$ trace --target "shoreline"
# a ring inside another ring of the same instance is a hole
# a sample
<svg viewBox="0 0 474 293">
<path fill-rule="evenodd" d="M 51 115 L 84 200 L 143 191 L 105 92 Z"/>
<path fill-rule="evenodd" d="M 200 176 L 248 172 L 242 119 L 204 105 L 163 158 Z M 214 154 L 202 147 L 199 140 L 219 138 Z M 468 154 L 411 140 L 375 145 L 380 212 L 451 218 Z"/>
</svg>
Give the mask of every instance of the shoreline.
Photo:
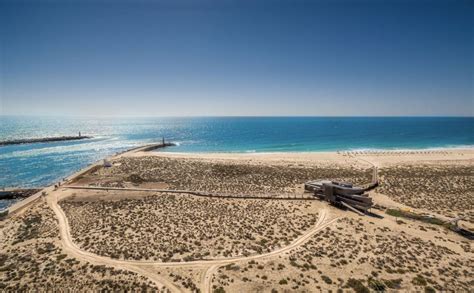
<svg viewBox="0 0 474 293">
<path fill-rule="evenodd" d="M 179 151 L 175 152 L 171 151 L 159 151 L 160 153 L 175 154 L 241 154 L 249 155 L 256 154 L 314 154 L 355 153 L 379 153 L 412 152 L 414 153 L 419 152 L 425 152 L 458 151 L 474 152 L 474 146 L 470 147 L 461 147 L 435 148 L 413 149 L 362 149 L 340 150 L 332 150 L 294 151 L 208 151 L 185 151 L 181 152 Z"/>
<path fill-rule="evenodd" d="M 270 157 L 287 156 L 291 157 L 312 156 L 372 156 L 383 155 L 387 156 L 400 155 L 433 155 L 440 154 L 444 152 L 448 152 L 457 153 L 463 155 L 474 155 L 474 146 L 470 148 L 463 147 L 461 148 L 442 148 L 420 149 L 375 150 L 329 151 L 292 151 L 258 152 L 213 152 L 185 152 L 160 150 L 159 148 L 141 152 L 144 155 L 164 155 L 190 157 L 214 157 L 218 158 L 223 157 L 256 157 L 263 156 Z M 141 149 L 153 147 L 155 144 L 145 144 L 147 145 L 136 146 L 123 151 L 117 152 L 93 162 L 78 170 L 72 170 L 71 173 L 58 177 L 61 178 L 68 178 L 72 175 L 87 169 L 92 165 L 101 162 L 105 159 L 110 160 L 120 155 L 131 153 L 140 153 Z M 5 188 L 24 188 L 20 186 L 15 185 L 9 187 L 5 186 Z M 39 186 L 39 188 L 53 184 L 55 183 L 53 181 L 52 183 Z M 179 146 L 179 143 L 172 143 L 175 145 L 166 145 L 169 146 Z M 466 158 L 458 158 L 461 159 L 466 160 Z M 27 188 L 35 188 L 34 186 Z"/>
<path fill-rule="evenodd" d="M 96 161 L 81 169 L 76 171 L 59 181 L 61 184 L 73 182 L 78 177 L 103 164 L 104 160 L 112 160 L 120 157 L 127 154 L 138 152 L 151 153 L 146 151 L 148 149 L 153 147 L 156 148 L 160 148 L 162 144 L 148 144 L 140 146 L 131 148 L 127 150 L 121 152 L 117 152 L 112 155 L 106 157 Z M 55 189 L 56 182 L 47 185 L 40 190 L 36 193 L 19 201 L 17 201 L 11 205 L 1 210 L 2 213 L 7 212 L 8 213 L 1 218 L 3 220 L 11 216 L 12 214 L 17 213 L 25 208 L 29 204 L 33 202 L 39 198 L 44 194 L 45 197 L 49 192 L 56 190 Z"/>
<path fill-rule="evenodd" d="M 279 280 L 296 280 L 307 270 L 303 264 L 316 252 L 317 262 L 313 268 L 322 276 L 309 283 L 331 290 L 341 285 L 326 283 L 324 279 L 335 279 L 341 276 L 364 279 L 367 271 L 378 271 L 377 280 L 398 280 L 399 289 L 409 291 L 417 289 L 412 280 L 425 273 L 438 274 L 447 280 L 436 288 L 468 288 L 469 276 L 443 272 L 446 263 L 458 263 L 467 273 L 472 253 L 464 236 L 447 230 L 439 224 L 434 225 L 433 219 L 446 222 L 460 217 L 459 228 L 472 232 L 474 215 L 468 205 L 472 202 L 469 186 L 474 162 L 474 150 L 378 154 L 325 152 L 297 153 L 182 153 L 158 151 L 146 152 L 147 145 L 112 154 L 104 159 L 112 163 L 112 168 L 102 168 L 104 158 L 72 174 L 56 188 L 52 185 L 44 189 L 47 194 L 20 207 L 2 222 L 5 235 L 12 235 L 6 242 L 11 252 L 12 263 L 22 263 L 23 256 L 28 255 L 38 263 L 46 254 L 40 249 L 30 250 L 32 242 L 37 248 L 47 241 L 57 244 L 60 250 L 47 255 L 58 262 L 76 259 L 77 265 L 70 271 L 81 272 L 84 262 L 135 273 L 158 286 L 179 292 L 198 287 L 204 292 L 211 292 L 214 287 L 221 286 L 228 291 L 250 291 L 270 283 L 287 289 Z M 377 206 L 370 215 L 364 216 L 336 208 L 321 200 L 303 200 L 303 181 L 318 178 L 345 178 L 358 185 L 370 176 L 368 169 L 389 162 L 396 164 L 379 169 L 385 183 L 370 194 Z M 19 228 L 25 221 L 45 232 L 30 241 Z M 400 259 L 399 271 L 392 266 L 379 268 L 378 264 L 387 259 Z M 399 216 L 388 211 L 420 216 L 429 221 Z M 254 277 L 264 270 L 273 271 L 261 281 Z M 30 281 L 37 276 L 37 272 L 17 267 L 26 272 Z M 283 198 L 267 198 L 273 194 L 288 195 L 288 201 Z M 249 201 L 237 195 L 255 195 L 255 200 Z M 212 198 L 207 191 L 230 196 Z M 427 192 L 419 192 L 417 185 L 426 186 Z M 340 249 L 349 252 L 342 257 L 337 254 Z M 229 276 L 236 281 L 231 283 L 223 283 Z M 51 270 L 44 273 L 54 277 L 56 271 Z M 51 223 L 54 230 L 44 228 L 46 223 Z M 426 249 L 418 254 L 420 245 Z M 403 162 L 412 162 L 404 167 Z M 359 270 L 363 261 L 364 270 Z M 409 271 L 413 267 L 422 269 Z M 454 253 L 444 253 L 448 249 Z"/>
<path fill-rule="evenodd" d="M 156 151 L 148 151 L 152 147 L 160 148 L 159 144 L 148 144 L 141 146 L 132 148 L 125 151 L 115 153 L 92 163 L 87 166 L 68 175 L 64 179 L 59 182 L 64 183 L 69 183 L 78 177 L 88 172 L 92 169 L 103 164 L 104 160 L 112 161 L 124 156 L 132 157 L 149 156 L 175 157 L 201 159 L 232 160 L 242 160 L 247 159 L 259 161 L 287 162 L 291 161 L 296 163 L 315 162 L 322 164 L 331 164 L 349 166 L 362 166 L 360 165 L 383 167 L 397 164 L 414 163 L 441 163 L 446 162 L 450 163 L 457 162 L 474 164 L 474 148 L 450 149 L 426 151 L 417 150 L 403 151 L 358 151 L 298 152 L 211 152 L 180 152 Z M 18 201 L 3 210 L 8 210 L 8 214 L 14 213 L 24 208 L 24 206 L 40 197 L 43 192 L 49 192 L 54 190 L 55 181 L 42 189 L 37 193 L 22 200 Z"/>
<path fill-rule="evenodd" d="M 154 151 L 146 153 L 140 152 L 130 155 L 133 156 L 164 156 L 190 158 L 204 158 L 227 159 L 267 159 L 292 160 L 297 159 L 301 160 L 310 159 L 314 160 L 347 162 L 348 159 L 361 160 L 369 158 L 378 161 L 389 161 L 393 163 L 397 163 L 407 161 L 424 161 L 428 160 L 441 161 L 465 161 L 474 160 L 474 148 L 470 149 L 457 149 L 429 151 L 380 151 L 375 152 L 369 151 L 363 151 L 343 152 L 345 151 L 333 152 L 254 152 L 250 153 L 234 152 L 183 152 L 161 151 Z"/>
</svg>

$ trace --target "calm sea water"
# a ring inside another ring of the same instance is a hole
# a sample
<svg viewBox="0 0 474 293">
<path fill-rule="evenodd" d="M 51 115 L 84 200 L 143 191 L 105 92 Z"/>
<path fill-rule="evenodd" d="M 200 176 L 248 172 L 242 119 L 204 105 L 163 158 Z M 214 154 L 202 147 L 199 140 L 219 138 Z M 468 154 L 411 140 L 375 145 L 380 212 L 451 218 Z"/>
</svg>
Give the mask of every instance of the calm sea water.
<svg viewBox="0 0 474 293">
<path fill-rule="evenodd" d="M 413 149 L 459 147 L 474 147 L 474 118 L 421 118 L 325 117 L 259 117 L 169 118 L 90 118 L 26 117 L 0 116 L 0 140 L 68 135 L 75 135 L 80 131 L 85 135 L 95 136 L 92 140 L 31 144 L 0 147 L 0 188 L 17 186 L 28 187 L 48 185 L 92 163 L 116 152 L 140 145 L 159 141 L 163 137 L 180 144 L 165 150 L 172 152 L 296 152 L 374 149 Z"/>
</svg>

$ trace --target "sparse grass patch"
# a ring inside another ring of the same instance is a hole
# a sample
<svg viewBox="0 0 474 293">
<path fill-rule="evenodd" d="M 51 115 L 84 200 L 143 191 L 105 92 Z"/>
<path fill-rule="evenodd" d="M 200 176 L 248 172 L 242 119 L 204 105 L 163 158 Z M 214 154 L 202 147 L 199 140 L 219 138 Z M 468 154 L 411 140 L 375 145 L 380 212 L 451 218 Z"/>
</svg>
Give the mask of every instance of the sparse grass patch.
<svg viewBox="0 0 474 293">
<path fill-rule="evenodd" d="M 423 276 L 419 275 L 418 275 L 412 279 L 412 283 L 417 286 L 425 286 L 427 285 L 427 281 L 426 280 Z"/>
<path fill-rule="evenodd" d="M 370 293 L 370 290 L 363 284 L 361 280 L 358 280 L 353 278 L 349 278 L 347 282 L 346 281 L 346 286 L 351 288 L 357 293 Z"/>
<path fill-rule="evenodd" d="M 396 217 L 408 218 L 409 219 L 416 220 L 427 223 L 437 225 L 446 225 L 446 222 L 434 217 L 431 217 L 410 212 L 397 209 L 387 209 L 385 212 L 390 215 Z"/>
<path fill-rule="evenodd" d="M 402 281 L 402 279 L 382 279 L 382 280 L 387 287 L 391 289 L 399 289 L 401 285 Z"/>
<path fill-rule="evenodd" d="M 378 292 L 382 292 L 385 291 L 386 287 L 386 285 L 381 281 L 373 278 L 369 278 L 368 280 L 368 284 L 369 288 L 370 288 Z"/>
</svg>

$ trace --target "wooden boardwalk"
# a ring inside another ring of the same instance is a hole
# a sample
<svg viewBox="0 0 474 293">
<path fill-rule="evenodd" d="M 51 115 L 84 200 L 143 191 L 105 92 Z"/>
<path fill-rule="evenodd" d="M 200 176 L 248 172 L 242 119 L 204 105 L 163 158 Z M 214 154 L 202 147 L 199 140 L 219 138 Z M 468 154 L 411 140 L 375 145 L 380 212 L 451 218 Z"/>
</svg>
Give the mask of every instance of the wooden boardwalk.
<svg viewBox="0 0 474 293">
<path fill-rule="evenodd" d="M 159 189 L 139 188 L 128 188 L 112 187 L 90 186 L 65 185 L 60 188 L 78 189 L 89 190 L 102 190 L 107 191 L 111 190 L 116 191 L 136 191 L 145 192 L 166 193 L 187 194 L 197 196 L 215 198 L 222 198 L 245 199 L 254 199 L 277 200 L 316 200 L 312 193 L 294 194 L 284 194 L 262 195 L 233 194 L 227 194 L 207 192 L 202 191 L 180 190 Z"/>
</svg>

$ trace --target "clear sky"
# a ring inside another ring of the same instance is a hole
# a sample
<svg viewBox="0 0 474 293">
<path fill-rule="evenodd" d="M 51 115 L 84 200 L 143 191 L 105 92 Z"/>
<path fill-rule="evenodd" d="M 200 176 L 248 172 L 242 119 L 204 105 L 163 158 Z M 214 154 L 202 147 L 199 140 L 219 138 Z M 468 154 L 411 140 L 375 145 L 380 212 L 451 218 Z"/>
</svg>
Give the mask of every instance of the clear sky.
<svg viewBox="0 0 474 293">
<path fill-rule="evenodd" d="M 474 1 L 339 1 L 180 1 L 44 1 L 0 0 L 0 114 L 173 116 L 200 115 L 313 115 L 321 116 L 370 115 L 425 115 L 474 116 Z"/>
</svg>

